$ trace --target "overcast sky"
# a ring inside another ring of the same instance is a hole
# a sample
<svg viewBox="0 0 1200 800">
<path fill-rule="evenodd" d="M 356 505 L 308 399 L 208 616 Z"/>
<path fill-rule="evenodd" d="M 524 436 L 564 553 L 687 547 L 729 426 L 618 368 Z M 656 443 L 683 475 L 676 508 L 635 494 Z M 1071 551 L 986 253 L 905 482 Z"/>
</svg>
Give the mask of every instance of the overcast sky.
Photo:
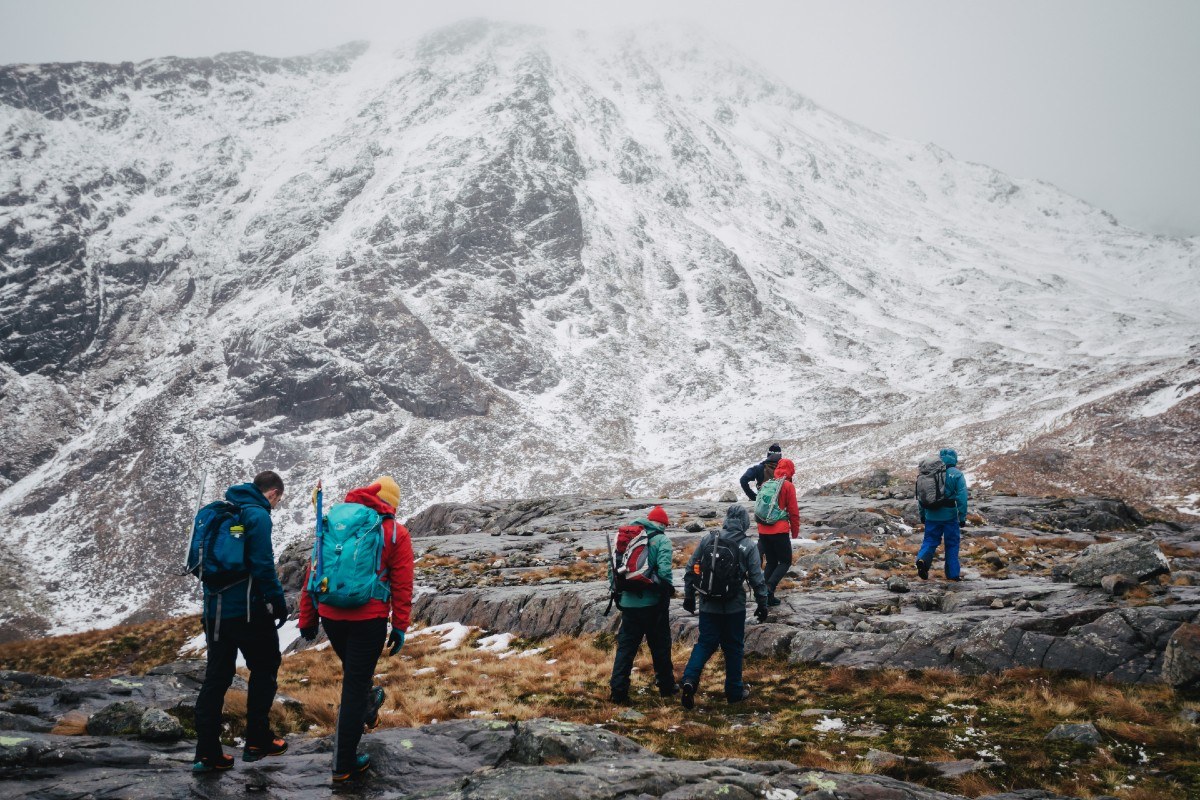
<svg viewBox="0 0 1200 800">
<path fill-rule="evenodd" d="M 359 39 L 390 45 L 464 17 L 479 16 L 559 27 L 610 29 L 665 19 L 691 19 L 704 25 L 797 90 L 840 115 L 890 135 L 940 144 L 962 159 L 985 163 L 1015 176 L 1041 178 L 1115 214 L 1122 222 L 1157 234 L 1200 235 L 1200 0 L 742 0 L 738 3 L 703 0 L 447 0 L 416 2 L 351 0 L 0 0 L 0 63 L 90 60 L 139 60 L 161 55 L 198 56 L 245 49 L 268 55 L 297 55 Z"/>
</svg>

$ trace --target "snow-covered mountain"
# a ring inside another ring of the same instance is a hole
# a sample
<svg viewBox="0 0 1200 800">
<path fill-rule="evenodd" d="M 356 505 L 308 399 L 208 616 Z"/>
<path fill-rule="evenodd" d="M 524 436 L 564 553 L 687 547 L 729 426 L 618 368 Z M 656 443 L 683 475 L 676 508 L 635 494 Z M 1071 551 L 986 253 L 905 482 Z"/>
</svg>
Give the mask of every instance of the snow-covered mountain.
<svg viewBox="0 0 1200 800">
<path fill-rule="evenodd" d="M 182 549 L 201 469 L 222 486 L 271 467 L 289 483 L 278 544 L 312 526 L 305 490 L 319 475 L 343 490 L 386 470 L 406 488 L 405 514 L 435 499 L 567 493 L 660 492 L 679 495 L 725 488 L 772 441 L 782 441 L 806 485 L 826 484 L 875 464 L 904 464 L 941 443 L 956 443 L 968 468 L 1062 427 L 1107 398 L 1161 392 L 1159 418 L 1196 411 L 1200 348 L 1200 241 L 1147 236 L 1043 182 L 1011 178 L 933 147 L 884 137 L 827 112 L 699 31 L 668 26 L 621 35 L 564 34 L 476 21 L 441 30 L 393 53 L 359 43 L 304 58 L 270 59 L 243 53 L 131 63 L 18 65 L 0 68 L 0 605 L 4 639 L 44 628 L 77 629 L 182 610 L 196 601 L 192 585 L 169 574 Z M 1123 405 L 1106 430 L 1142 409 L 1139 399 Z M 1187 485 L 1157 489 L 1187 507 Z"/>
</svg>

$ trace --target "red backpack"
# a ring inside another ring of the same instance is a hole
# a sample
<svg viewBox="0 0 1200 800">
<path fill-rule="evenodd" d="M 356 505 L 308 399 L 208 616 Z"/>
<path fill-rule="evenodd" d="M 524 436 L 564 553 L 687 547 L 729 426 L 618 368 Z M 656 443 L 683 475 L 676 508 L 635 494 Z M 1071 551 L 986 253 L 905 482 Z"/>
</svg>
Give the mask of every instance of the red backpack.
<svg viewBox="0 0 1200 800">
<path fill-rule="evenodd" d="M 639 591 L 656 587 L 659 582 L 656 571 L 656 564 L 650 559 L 649 546 L 652 537 L 661 533 L 655 530 L 648 534 L 642 525 L 633 524 L 619 527 L 614 558 L 614 566 L 615 584 L 617 591 Z"/>
</svg>

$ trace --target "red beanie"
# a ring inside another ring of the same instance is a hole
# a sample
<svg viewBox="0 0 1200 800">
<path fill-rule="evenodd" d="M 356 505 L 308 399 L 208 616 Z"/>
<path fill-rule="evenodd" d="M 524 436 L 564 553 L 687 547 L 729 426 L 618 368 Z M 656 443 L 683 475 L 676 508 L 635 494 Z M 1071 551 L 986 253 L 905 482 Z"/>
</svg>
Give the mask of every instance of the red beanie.
<svg viewBox="0 0 1200 800">
<path fill-rule="evenodd" d="M 670 525 L 668 516 L 661 506 L 655 506 L 647 516 L 648 520 L 662 525 L 665 527 Z"/>
</svg>

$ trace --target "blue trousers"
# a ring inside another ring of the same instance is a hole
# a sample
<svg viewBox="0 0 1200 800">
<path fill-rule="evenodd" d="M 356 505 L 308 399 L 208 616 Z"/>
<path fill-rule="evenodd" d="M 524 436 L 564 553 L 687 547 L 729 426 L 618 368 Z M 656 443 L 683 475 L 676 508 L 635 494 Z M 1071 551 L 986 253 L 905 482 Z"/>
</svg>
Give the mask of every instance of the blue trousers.
<svg viewBox="0 0 1200 800">
<path fill-rule="evenodd" d="M 746 614 L 744 610 L 736 613 L 719 613 L 699 612 L 699 638 L 694 646 L 684 671 L 682 681 L 698 687 L 701 673 L 706 663 L 719 648 L 723 651 L 725 662 L 725 693 L 728 700 L 741 700 L 743 693 L 743 670 L 744 638 Z"/>
<path fill-rule="evenodd" d="M 946 521 L 938 521 L 926 520 L 925 525 L 925 530 L 923 542 L 918 554 L 917 558 L 931 564 L 938 547 L 944 540 L 945 546 L 945 574 L 947 578 L 958 578 L 960 573 L 959 551 L 960 547 L 961 531 L 957 518 Z"/>
</svg>

